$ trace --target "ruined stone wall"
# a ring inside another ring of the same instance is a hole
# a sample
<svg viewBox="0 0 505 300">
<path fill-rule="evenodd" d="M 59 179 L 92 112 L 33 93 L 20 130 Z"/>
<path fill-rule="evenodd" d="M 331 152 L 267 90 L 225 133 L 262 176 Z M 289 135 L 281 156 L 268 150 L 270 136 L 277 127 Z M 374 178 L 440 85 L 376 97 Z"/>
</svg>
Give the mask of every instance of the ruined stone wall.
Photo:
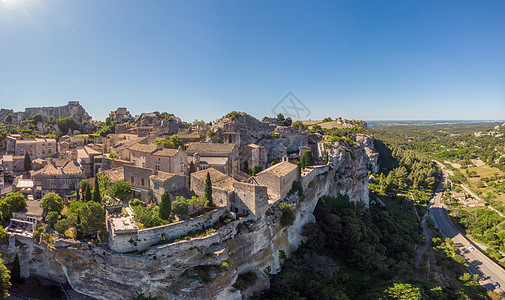
<svg viewBox="0 0 505 300">
<path fill-rule="evenodd" d="M 109 248 L 114 251 L 122 253 L 136 251 L 143 251 L 163 239 L 172 239 L 182 237 L 193 231 L 194 232 L 202 230 L 207 227 L 211 226 L 218 221 L 224 215 L 226 208 L 218 208 L 208 213 L 188 220 L 180 221 L 161 226 L 145 229 L 138 230 L 137 232 L 129 234 L 120 234 L 109 238 Z"/>
</svg>

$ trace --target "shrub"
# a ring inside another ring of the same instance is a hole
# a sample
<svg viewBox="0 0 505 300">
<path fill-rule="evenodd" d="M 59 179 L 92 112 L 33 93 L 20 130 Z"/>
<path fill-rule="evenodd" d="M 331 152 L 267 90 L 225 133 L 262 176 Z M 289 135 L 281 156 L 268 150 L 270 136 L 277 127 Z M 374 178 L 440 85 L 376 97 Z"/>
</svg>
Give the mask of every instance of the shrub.
<svg viewBox="0 0 505 300">
<path fill-rule="evenodd" d="M 296 216 L 294 212 L 294 208 L 295 209 L 293 205 L 282 202 L 282 203 L 279 204 L 279 207 L 282 212 L 281 221 L 281 225 L 284 226 L 288 226 L 292 225 L 296 218 Z"/>
</svg>

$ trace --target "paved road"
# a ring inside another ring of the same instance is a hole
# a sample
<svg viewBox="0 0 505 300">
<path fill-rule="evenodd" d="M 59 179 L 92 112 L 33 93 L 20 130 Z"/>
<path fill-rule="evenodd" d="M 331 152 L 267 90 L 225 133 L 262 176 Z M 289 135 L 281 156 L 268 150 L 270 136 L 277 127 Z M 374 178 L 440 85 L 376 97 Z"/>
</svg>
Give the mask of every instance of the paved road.
<svg viewBox="0 0 505 300">
<path fill-rule="evenodd" d="M 477 247 L 458 230 L 449 218 L 444 203 L 443 205 L 442 197 L 447 179 L 447 173 L 445 169 L 443 169 L 444 171 L 442 180 L 434 196 L 431 200 L 429 209 L 430 215 L 433 218 L 442 234 L 446 237 L 450 237 L 458 247 L 461 255 L 462 255 L 466 258 L 469 265 L 469 271 L 473 274 L 478 274 L 481 278 L 481 284 L 489 290 L 494 290 L 494 288 L 491 283 L 497 281 L 501 286 L 501 288 L 496 290 L 495 291 L 503 294 L 505 285 L 505 270 L 477 249 L 473 251 L 468 250 L 470 246 Z"/>
</svg>

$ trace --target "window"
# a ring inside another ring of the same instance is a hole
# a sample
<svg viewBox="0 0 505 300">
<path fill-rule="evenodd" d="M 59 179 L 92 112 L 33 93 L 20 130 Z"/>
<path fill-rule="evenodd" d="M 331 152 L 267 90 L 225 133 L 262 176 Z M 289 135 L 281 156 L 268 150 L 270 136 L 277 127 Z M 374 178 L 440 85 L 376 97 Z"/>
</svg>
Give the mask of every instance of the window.
<svg viewBox="0 0 505 300">
<path fill-rule="evenodd" d="M 145 183 L 144 178 L 141 178 L 141 186 L 144 186 Z"/>
<path fill-rule="evenodd" d="M 132 185 L 133 183 L 134 185 L 134 178 L 132 175 L 130 179 Z"/>
<path fill-rule="evenodd" d="M 155 168 L 158 172 L 160 170 L 160 166 L 161 165 L 157 164 L 156 163 Z"/>
</svg>

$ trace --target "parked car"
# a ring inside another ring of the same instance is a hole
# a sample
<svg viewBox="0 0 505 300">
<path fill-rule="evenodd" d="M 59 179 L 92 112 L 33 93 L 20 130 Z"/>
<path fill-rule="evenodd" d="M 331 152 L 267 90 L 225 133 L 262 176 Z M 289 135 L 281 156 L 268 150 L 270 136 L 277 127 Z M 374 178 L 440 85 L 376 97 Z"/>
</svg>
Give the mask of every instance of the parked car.
<svg viewBox="0 0 505 300">
<path fill-rule="evenodd" d="M 470 246 L 468 249 L 470 250 L 468 251 L 472 251 L 471 252 L 475 250 L 474 248 Z"/>
<path fill-rule="evenodd" d="M 500 284 L 497 282 L 492 282 L 492 284 L 495 288 L 496 289 L 500 288 Z"/>
</svg>

